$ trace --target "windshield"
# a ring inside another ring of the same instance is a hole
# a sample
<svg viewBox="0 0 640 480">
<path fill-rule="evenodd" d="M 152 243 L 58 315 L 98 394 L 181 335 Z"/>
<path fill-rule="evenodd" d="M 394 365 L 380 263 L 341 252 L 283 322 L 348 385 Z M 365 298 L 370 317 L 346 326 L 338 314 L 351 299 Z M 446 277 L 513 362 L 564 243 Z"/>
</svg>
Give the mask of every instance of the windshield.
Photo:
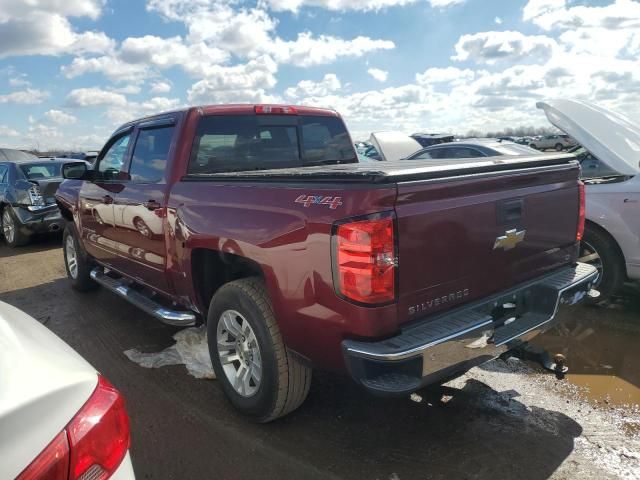
<svg viewBox="0 0 640 480">
<path fill-rule="evenodd" d="M 14 162 L 26 161 L 33 160 L 37 160 L 37 157 L 29 153 L 24 152 L 19 150 L 9 149 L 0 149 L 0 160 L 4 160 Z"/>
<path fill-rule="evenodd" d="M 495 150 L 503 154 L 508 155 L 528 155 L 539 154 L 540 152 L 528 146 L 514 143 L 508 144 L 502 144 L 491 147 Z"/>
<path fill-rule="evenodd" d="M 585 179 L 598 178 L 609 176 L 620 176 L 622 174 L 598 159 L 583 147 L 579 147 L 571 151 L 576 157 L 580 163 L 581 167 L 581 178 Z"/>
<path fill-rule="evenodd" d="M 61 177 L 61 163 L 52 162 L 50 163 L 32 163 L 20 165 L 20 168 L 26 177 L 30 180 L 44 179 L 48 178 Z"/>
<path fill-rule="evenodd" d="M 328 116 L 241 115 L 235 116 L 212 116 L 204 117 L 199 123 L 189 166 L 189 174 L 200 174 L 269 169 L 276 169 L 336 163 L 357 163 L 356 153 L 341 118 Z"/>
</svg>

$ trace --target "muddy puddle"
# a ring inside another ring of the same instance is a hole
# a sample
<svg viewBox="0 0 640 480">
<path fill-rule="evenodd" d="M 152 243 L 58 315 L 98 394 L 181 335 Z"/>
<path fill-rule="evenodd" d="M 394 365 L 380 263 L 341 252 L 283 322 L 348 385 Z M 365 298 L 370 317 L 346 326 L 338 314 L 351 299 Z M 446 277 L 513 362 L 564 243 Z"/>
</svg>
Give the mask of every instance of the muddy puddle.
<svg viewBox="0 0 640 480">
<path fill-rule="evenodd" d="M 592 400 L 616 406 L 633 405 L 640 405 L 640 285 L 633 284 L 626 287 L 618 298 L 606 307 L 577 307 L 560 313 L 558 325 L 536 339 L 535 343 L 554 353 L 562 353 L 566 356 L 570 372 L 567 379 L 574 384 L 583 388 L 586 395 Z"/>
</svg>

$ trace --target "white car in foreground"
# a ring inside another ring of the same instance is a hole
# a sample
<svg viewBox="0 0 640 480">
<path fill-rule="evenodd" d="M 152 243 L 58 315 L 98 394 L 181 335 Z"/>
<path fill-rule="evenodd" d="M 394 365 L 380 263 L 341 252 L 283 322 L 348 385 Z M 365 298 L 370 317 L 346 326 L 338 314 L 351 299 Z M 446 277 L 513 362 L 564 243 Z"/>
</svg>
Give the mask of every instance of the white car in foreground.
<svg viewBox="0 0 640 480">
<path fill-rule="evenodd" d="M 0 302 L 0 479 L 34 480 L 38 479 L 55 480 L 124 480 L 135 479 L 128 450 L 130 442 L 129 421 L 121 394 L 90 365 L 65 343 L 36 320 L 6 303 Z"/>
<path fill-rule="evenodd" d="M 640 280 L 640 126 L 620 114 L 583 101 L 561 99 L 539 102 L 536 107 L 543 109 L 550 122 L 579 142 L 585 149 L 581 152 L 575 152 L 582 165 L 582 178 L 586 186 L 586 222 L 580 261 L 593 264 L 602 272 L 596 289 L 602 293 L 600 298 L 605 299 L 621 287 L 625 280 Z"/>
</svg>

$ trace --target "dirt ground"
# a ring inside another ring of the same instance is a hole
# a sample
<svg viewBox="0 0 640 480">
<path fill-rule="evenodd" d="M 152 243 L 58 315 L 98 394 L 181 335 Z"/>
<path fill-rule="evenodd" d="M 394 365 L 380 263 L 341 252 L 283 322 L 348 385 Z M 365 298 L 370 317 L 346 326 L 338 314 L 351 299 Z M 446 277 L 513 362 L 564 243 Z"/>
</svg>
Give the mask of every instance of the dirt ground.
<svg viewBox="0 0 640 480">
<path fill-rule="evenodd" d="M 637 407 L 616 405 L 610 399 L 589 397 L 584 382 L 560 382 L 519 361 L 494 361 L 443 387 L 406 398 L 389 400 L 370 397 L 346 378 L 321 373 L 315 374 L 308 401 L 292 415 L 268 425 L 251 425 L 231 409 L 215 381 L 194 379 L 181 365 L 148 370 L 129 361 L 122 352 L 133 348 L 154 353 L 172 344 L 177 329 L 165 326 L 103 289 L 85 295 L 73 291 L 66 281 L 59 237 L 12 251 L 0 245 L 0 299 L 26 311 L 63 338 L 125 394 L 132 425 L 132 458 L 138 479 L 350 478 L 357 479 L 477 479 L 481 478 L 566 479 L 640 478 L 640 416 Z M 611 322 L 628 327 L 622 337 L 638 334 L 640 313 L 624 305 L 617 309 L 576 309 L 564 313 L 566 325 L 584 318 L 591 322 Z M 560 351 L 579 351 L 575 336 L 550 333 L 546 340 Z M 615 376 L 615 363 L 600 351 L 589 374 Z M 637 385 L 637 376 L 624 375 L 624 382 Z M 588 349 L 579 364 L 590 365 Z M 599 338 L 598 334 L 580 332 L 585 337 Z M 561 331 L 575 331 L 574 325 Z"/>
</svg>

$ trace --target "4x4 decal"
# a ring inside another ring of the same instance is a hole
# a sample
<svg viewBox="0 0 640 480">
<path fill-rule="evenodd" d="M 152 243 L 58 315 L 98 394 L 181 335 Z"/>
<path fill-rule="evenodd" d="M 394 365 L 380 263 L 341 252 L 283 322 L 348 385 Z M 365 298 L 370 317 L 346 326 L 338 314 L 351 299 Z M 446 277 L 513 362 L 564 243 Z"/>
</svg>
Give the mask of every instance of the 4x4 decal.
<svg viewBox="0 0 640 480">
<path fill-rule="evenodd" d="M 295 201 L 295 203 L 300 203 L 304 205 L 304 207 L 308 207 L 311 205 L 327 205 L 331 209 L 336 209 L 343 204 L 342 197 L 321 196 L 305 195 L 300 195 Z"/>
</svg>

